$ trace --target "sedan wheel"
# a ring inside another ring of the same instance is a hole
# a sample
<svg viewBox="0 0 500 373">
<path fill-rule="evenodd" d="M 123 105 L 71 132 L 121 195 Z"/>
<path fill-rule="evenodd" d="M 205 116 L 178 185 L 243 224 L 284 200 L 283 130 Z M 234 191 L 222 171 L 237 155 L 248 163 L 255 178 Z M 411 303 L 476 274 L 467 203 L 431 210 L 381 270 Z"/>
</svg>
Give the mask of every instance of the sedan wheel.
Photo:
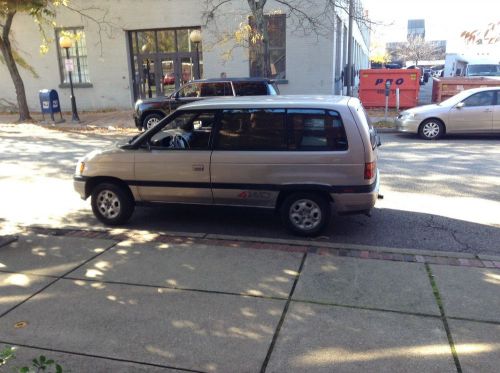
<svg viewBox="0 0 500 373">
<path fill-rule="evenodd" d="M 419 133 L 422 138 L 426 140 L 429 140 L 438 139 L 442 137 L 444 133 L 444 127 L 442 123 L 440 121 L 436 120 L 425 120 L 421 125 L 419 129 Z"/>
</svg>

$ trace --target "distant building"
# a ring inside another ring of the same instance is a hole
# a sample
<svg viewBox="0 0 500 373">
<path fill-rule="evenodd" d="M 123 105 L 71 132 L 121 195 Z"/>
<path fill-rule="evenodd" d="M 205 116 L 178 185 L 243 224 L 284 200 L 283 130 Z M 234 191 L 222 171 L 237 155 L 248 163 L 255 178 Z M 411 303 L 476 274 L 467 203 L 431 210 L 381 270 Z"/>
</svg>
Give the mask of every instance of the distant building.
<svg viewBox="0 0 500 373">
<path fill-rule="evenodd" d="M 411 39 L 416 37 L 420 37 L 425 40 L 425 20 L 423 19 L 417 19 L 415 20 L 408 20 L 407 35 L 407 39 Z"/>
<path fill-rule="evenodd" d="M 417 37 L 425 39 L 425 20 L 421 19 L 415 20 L 408 20 L 407 35 L 407 41 Z M 406 42 L 390 42 L 386 44 L 386 49 L 387 53 L 391 56 L 391 62 L 395 62 L 405 64 L 405 62 L 401 56 L 399 56 L 398 52 L 402 47 L 406 45 Z M 446 52 L 446 46 L 447 44 L 446 40 L 434 40 L 426 42 L 435 49 L 434 58 L 436 60 L 441 60 L 445 58 Z"/>
<path fill-rule="evenodd" d="M 445 40 L 432 40 L 434 41 L 429 41 L 427 42 L 435 48 L 435 58 L 438 59 L 444 59 L 446 54 L 447 41 Z"/>
</svg>

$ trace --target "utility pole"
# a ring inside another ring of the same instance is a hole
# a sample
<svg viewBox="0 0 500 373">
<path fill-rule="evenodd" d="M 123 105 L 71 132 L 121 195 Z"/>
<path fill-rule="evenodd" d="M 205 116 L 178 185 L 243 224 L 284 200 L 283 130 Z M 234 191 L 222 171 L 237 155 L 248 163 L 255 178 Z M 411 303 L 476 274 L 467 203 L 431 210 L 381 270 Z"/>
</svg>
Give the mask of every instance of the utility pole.
<svg viewBox="0 0 500 373">
<path fill-rule="evenodd" d="M 354 0 L 349 0 L 349 10 L 348 33 L 348 50 L 347 52 L 348 56 L 346 72 L 346 76 L 347 96 L 352 96 L 352 78 L 353 48 L 353 29 L 354 7 Z"/>
</svg>

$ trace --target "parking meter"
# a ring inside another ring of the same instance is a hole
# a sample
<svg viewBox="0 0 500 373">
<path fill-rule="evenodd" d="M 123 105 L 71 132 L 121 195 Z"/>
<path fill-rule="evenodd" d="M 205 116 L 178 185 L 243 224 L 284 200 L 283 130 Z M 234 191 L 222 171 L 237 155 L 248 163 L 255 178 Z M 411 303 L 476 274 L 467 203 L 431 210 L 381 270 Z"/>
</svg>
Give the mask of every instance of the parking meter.
<svg viewBox="0 0 500 373">
<path fill-rule="evenodd" d="M 387 80 L 385 84 L 385 96 L 388 97 L 389 97 L 390 91 L 391 81 L 389 80 Z"/>
<path fill-rule="evenodd" d="M 390 80 L 388 79 L 385 84 L 385 114 L 384 119 L 385 117 L 385 122 L 387 122 L 388 104 L 389 102 L 390 88 L 392 80 Z"/>
</svg>

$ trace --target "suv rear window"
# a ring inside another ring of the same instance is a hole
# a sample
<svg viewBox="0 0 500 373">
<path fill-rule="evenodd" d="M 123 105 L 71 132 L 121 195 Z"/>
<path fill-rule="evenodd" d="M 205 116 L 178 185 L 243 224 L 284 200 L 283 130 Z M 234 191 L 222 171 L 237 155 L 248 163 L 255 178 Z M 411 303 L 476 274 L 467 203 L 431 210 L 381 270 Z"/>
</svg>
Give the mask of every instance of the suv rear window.
<svg viewBox="0 0 500 373">
<path fill-rule="evenodd" d="M 267 95 L 269 94 L 267 84 L 264 82 L 232 82 L 235 90 L 236 96 L 252 96 Z"/>
</svg>

